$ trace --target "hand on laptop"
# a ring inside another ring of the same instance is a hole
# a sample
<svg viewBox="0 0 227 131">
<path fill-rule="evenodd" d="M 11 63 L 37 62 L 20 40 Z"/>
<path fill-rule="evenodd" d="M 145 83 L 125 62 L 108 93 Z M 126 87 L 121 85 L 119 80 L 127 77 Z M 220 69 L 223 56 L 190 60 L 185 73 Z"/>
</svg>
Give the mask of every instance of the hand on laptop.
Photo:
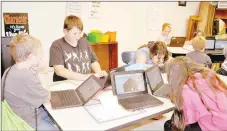
<svg viewBox="0 0 227 131">
<path fill-rule="evenodd" d="M 94 74 L 95 76 L 100 78 L 101 77 L 107 76 L 108 75 L 106 71 L 102 70 L 104 71 L 99 72 L 101 73 L 96 73 Z"/>
</svg>

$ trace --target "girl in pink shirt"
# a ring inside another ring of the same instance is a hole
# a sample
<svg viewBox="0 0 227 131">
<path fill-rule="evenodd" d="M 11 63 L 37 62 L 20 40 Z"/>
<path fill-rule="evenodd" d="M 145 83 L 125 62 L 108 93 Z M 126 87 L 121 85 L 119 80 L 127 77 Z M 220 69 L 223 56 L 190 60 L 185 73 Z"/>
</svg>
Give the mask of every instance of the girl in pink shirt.
<svg viewBox="0 0 227 131">
<path fill-rule="evenodd" d="M 172 102 L 176 105 L 176 110 L 173 115 L 171 121 L 172 119 L 172 130 L 183 131 L 187 125 L 190 125 L 197 122 L 199 126 L 203 131 L 207 130 L 216 131 L 227 131 L 227 87 L 225 83 L 211 70 L 202 66 L 191 61 L 192 59 L 182 56 L 172 59 L 169 63 L 167 69 L 167 75 L 169 83 L 170 89 L 170 98 Z"/>
</svg>

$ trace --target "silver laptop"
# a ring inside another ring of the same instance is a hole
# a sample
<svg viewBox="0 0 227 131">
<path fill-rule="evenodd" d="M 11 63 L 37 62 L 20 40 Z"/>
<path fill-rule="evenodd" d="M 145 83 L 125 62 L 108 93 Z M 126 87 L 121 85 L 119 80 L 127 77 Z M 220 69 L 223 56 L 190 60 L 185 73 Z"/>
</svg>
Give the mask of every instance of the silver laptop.
<svg viewBox="0 0 227 131">
<path fill-rule="evenodd" d="M 93 75 L 86 80 L 77 88 L 74 91 L 73 89 L 67 90 L 55 91 L 51 91 L 51 105 L 53 109 L 67 108 L 71 107 L 82 106 L 88 102 L 93 96 L 103 88 L 100 84 L 100 81 Z"/>
<path fill-rule="evenodd" d="M 145 76 L 145 72 L 142 70 L 138 70 L 136 71 L 131 71 L 115 72 L 111 73 L 111 79 L 113 94 L 116 95 L 117 95 L 118 101 L 118 103 L 128 110 L 134 110 L 142 108 L 154 106 L 161 105 L 164 103 L 148 93 L 148 90 L 147 85 L 145 81 L 146 77 Z"/>
<path fill-rule="evenodd" d="M 215 49 L 217 50 L 221 50 L 223 53 L 223 49 L 226 45 L 227 47 L 227 40 L 216 40 L 215 43 Z"/>
<path fill-rule="evenodd" d="M 209 36 L 210 37 L 206 37 L 206 44 L 205 51 L 204 52 L 208 54 L 217 54 L 222 53 L 222 51 L 215 49 L 215 44 L 216 42 L 215 37 Z"/>
<path fill-rule="evenodd" d="M 158 66 L 155 65 L 145 71 L 146 76 L 148 81 L 148 84 L 150 88 L 153 95 L 160 97 L 169 98 L 169 89 L 168 84 L 164 84 L 163 78 L 162 77 L 161 72 Z"/>
</svg>

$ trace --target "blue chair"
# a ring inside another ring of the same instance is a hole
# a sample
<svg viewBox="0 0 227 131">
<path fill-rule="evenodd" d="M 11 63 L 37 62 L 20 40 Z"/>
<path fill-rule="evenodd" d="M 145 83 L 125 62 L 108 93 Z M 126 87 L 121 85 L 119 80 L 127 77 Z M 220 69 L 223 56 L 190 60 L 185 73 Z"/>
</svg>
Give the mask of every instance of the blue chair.
<svg viewBox="0 0 227 131">
<path fill-rule="evenodd" d="M 123 53 L 122 51 L 121 58 L 122 56 L 122 61 L 127 64 L 129 64 L 129 62 L 134 61 L 136 58 L 136 51 L 124 51 Z"/>
</svg>

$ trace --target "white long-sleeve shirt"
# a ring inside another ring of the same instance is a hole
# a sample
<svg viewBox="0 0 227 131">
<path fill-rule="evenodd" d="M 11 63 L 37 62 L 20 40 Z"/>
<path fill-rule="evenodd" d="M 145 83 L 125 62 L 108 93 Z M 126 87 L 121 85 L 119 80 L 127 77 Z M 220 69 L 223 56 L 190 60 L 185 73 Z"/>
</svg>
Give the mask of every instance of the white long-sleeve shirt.
<svg viewBox="0 0 227 131">
<path fill-rule="evenodd" d="M 163 35 L 163 33 L 161 33 L 158 37 L 158 39 L 156 40 L 164 42 L 167 44 L 169 44 L 172 37 L 172 35 L 170 34 L 167 36 Z"/>
</svg>

